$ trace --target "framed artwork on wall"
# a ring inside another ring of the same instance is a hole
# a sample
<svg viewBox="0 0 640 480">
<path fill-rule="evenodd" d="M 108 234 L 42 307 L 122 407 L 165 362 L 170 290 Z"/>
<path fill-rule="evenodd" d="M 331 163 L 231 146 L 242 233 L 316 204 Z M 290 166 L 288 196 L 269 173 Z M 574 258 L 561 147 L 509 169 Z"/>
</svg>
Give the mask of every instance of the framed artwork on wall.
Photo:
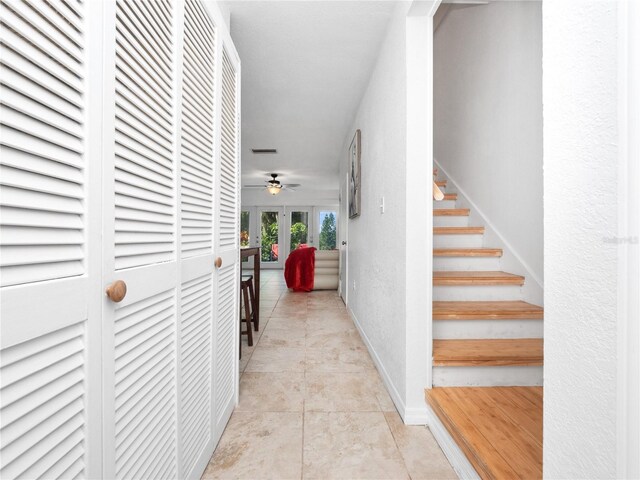
<svg viewBox="0 0 640 480">
<path fill-rule="evenodd" d="M 349 193 L 348 204 L 349 218 L 353 218 L 360 215 L 361 199 L 361 131 L 357 129 L 349 148 Z"/>
</svg>

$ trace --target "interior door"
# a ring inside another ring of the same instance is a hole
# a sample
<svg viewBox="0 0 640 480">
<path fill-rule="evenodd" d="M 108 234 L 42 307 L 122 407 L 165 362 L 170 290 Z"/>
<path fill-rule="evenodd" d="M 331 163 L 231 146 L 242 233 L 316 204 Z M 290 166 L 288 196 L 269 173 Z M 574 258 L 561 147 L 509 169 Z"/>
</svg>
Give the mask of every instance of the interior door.
<svg viewBox="0 0 640 480">
<path fill-rule="evenodd" d="M 339 277 L 339 289 L 340 295 L 346 305 L 347 304 L 348 288 L 347 269 L 348 255 L 348 214 L 347 210 L 348 206 L 347 195 L 347 188 L 349 184 L 349 175 L 346 173 L 342 183 L 340 191 L 340 203 L 339 208 L 340 210 L 338 235 L 340 254 Z"/>
<path fill-rule="evenodd" d="M 126 283 L 126 296 L 118 303 L 105 298 L 103 303 L 104 461 L 103 478 L 174 478 L 180 475 L 178 455 L 178 372 L 181 345 L 177 334 L 180 323 L 181 282 L 180 275 L 181 222 L 178 112 L 179 106 L 177 56 L 177 43 L 180 12 L 168 3 L 119 0 L 105 3 L 105 68 L 112 69 L 106 75 L 104 114 L 105 152 L 103 162 L 104 284 L 111 285 L 118 281 Z"/>
<path fill-rule="evenodd" d="M 0 90 L 0 282 L 1 307 L 0 354 L 0 476 L 4 479 L 23 478 L 100 477 L 100 350 L 95 348 L 100 336 L 100 250 L 98 242 L 100 227 L 91 216 L 99 204 L 99 171 L 89 161 L 95 150 L 89 136 L 96 126 L 88 121 L 97 114 L 87 100 L 90 94 L 87 78 L 91 68 L 98 67 L 87 47 L 88 14 L 91 6 L 74 1 L 63 2 L 2 2 L 0 13 L 2 19 L 0 55 L 2 84 Z"/>
<path fill-rule="evenodd" d="M 215 48 L 217 31 L 211 17 L 199 0 L 187 0 L 184 4 L 184 20 L 182 50 L 182 68 L 180 122 L 180 179 L 179 183 L 181 252 L 179 337 L 179 383 L 178 387 L 179 425 L 180 478 L 200 478 L 215 448 L 215 440 L 213 400 L 215 391 L 213 380 L 214 330 L 214 227 L 216 162 L 215 157 L 216 131 L 214 122 L 216 99 L 215 89 L 218 54 Z"/>
<path fill-rule="evenodd" d="M 239 323 L 238 318 L 239 286 L 239 221 L 240 129 L 240 67 L 239 58 L 227 33 L 218 43 L 217 51 L 221 59 L 221 80 L 218 84 L 218 106 L 220 114 L 215 117 L 221 119 L 217 132 L 218 136 L 217 155 L 219 159 L 216 178 L 216 226 L 218 230 L 215 237 L 216 275 L 214 279 L 217 295 L 214 335 L 215 340 L 214 357 L 214 373 L 215 395 L 213 403 L 214 407 L 214 444 L 219 440 L 237 402 L 239 377 L 238 360 Z"/>
<path fill-rule="evenodd" d="M 258 234 L 261 248 L 261 268 L 268 269 L 281 269 L 284 265 L 284 257 L 286 257 L 286 248 L 283 246 L 285 241 L 285 219 L 282 207 L 258 207 L 257 214 Z"/>
</svg>

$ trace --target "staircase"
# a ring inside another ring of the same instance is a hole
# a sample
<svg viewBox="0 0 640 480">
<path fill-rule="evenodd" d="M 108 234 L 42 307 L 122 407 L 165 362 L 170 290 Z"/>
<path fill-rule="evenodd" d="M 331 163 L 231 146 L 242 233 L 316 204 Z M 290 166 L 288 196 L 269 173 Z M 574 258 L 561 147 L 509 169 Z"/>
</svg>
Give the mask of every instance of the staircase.
<svg viewBox="0 0 640 480">
<path fill-rule="evenodd" d="M 481 478 L 542 477 L 542 418 L 543 308 L 523 301 L 522 288 L 526 281 L 525 276 L 501 270 L 502 249 L 484 243 L 484 226 L 469 223 L 470 209 L 460 207 L 457 193 L 447 191 L 447 180 L 442 179 L 435 182 L 445 193 L 444 200 L 434 203 L 433 298 L 433 388 L 426 391 L 427 402 Z"/>
</svg>

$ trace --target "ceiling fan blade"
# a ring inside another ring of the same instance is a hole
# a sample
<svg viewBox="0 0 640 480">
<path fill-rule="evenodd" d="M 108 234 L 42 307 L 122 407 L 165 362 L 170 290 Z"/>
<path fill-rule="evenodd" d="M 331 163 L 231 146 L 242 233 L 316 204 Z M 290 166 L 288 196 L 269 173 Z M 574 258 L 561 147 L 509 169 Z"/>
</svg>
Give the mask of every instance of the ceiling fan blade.
<svg viewBox="0 0 640 480">
<path fill-rule="evenodd" d="M 302 185 L 300 184 L 284 184 L 283 186 L 287 188 L 294 188 L 299 187 Z"/>
<path fill-rule="evenodd" d="M 265 188 L 268 186 L 264 185 L 245 185 L 241 188 Z"/>
</svg>

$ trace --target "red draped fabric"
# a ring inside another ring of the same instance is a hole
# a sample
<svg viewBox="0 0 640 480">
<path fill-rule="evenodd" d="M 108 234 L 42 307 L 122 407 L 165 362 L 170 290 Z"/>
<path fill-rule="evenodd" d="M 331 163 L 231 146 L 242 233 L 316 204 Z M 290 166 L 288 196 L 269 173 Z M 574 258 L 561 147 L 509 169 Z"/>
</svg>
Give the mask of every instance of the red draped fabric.
<svg viewBox="0 0 640 480">
<path fill-rule="evenodd" d="M 291 252 L 285 263 L 285 279 L 288 287 L 296 291 L 308 292 L 313 290 L 314 284 L 315 256 L 316 247 L 310 247 L 306 248 L 299 248 Z"/>
</svg>

